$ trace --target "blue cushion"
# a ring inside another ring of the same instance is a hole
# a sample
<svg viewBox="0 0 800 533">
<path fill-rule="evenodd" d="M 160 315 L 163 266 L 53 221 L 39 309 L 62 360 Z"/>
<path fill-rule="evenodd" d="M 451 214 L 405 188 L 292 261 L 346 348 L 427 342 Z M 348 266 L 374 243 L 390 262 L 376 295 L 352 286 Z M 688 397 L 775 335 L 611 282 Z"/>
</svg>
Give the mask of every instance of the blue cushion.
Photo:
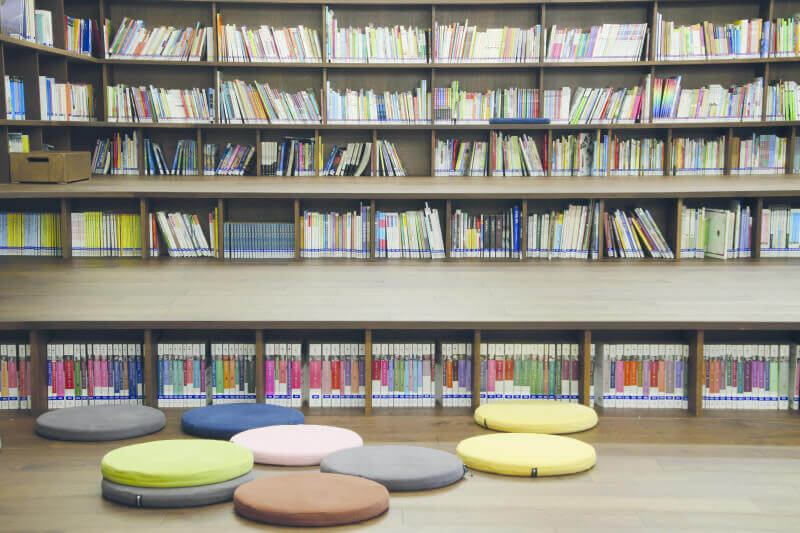
<svg viewBox="0 0 800 533">
<path fill-rule="evenodd" d="M 182 416 L 181 423 L 182 429 L 185 433 L 196 436 L 206 438 L 229 440 L 235 434 L 251 429 L 268 426 L 277 425 L 304 424 L 304 415 L 298 410 L 281 406 L 265 404 L 224 404 L 207 406 L 186 411 Z"/>
</svg>

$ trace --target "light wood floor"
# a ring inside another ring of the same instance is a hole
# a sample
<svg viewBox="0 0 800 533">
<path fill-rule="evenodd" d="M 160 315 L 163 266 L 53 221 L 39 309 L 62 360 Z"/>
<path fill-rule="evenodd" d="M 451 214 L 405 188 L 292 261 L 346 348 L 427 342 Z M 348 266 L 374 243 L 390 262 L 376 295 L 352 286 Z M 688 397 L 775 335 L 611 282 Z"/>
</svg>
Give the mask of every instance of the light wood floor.
<svg viewBox="0 0 800 533">
<path fill-rule="evenodd" d="M 390 511 L 377 519 L 341 530 L 476 531 L 614 532 L 627 530 L 720 532 L 743 531 L 797 531 L 800 519 L 800 415 L 793 413 L 711 413 L 702 420 L 675 413 L 654 413 L 640 417 L 634 412 L 603 416 L 597 428 L 576 437 L 596 445 L 598 465 L 588 473 L 558 478 L 510 478 L 471 471 L 464 480 L 448 488 L 422 493 L 392 494 Z M 0 452 L 0 531 L 129 531 L 264 530 L 270 528 L 238 518 L 230 503 L 185 510 L 154 510 L 125 508 L 102 500 L 99 489 L 101 456 L 121 443 L 94 444 L 51 442 L 34 435 L 32 418 L 0 415 L 3 448 Z M 368 443 L 412 442 L 453 452 L 459 439 L 488 432 L 474 424 L 468 415 L 445 415 L 438 411 L 415 416 L 403 412 L 369 417 L 348 415 L 308 416 L 306 422 L 339 425 L 357 430 Z M 169 412 L 167 429 L 156 435 L 125 442 L 181 437 L 178 412 Z M 274 475 L 287 469 L 256 466 L 256 476 Z"/>
</svg>

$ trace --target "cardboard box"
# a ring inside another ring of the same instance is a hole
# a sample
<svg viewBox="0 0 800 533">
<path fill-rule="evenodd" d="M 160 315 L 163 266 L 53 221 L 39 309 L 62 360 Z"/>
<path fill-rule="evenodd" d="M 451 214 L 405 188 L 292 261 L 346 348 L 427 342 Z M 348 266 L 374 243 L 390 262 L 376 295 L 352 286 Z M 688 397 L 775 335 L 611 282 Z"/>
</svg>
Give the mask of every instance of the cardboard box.
<svg viewBox="0 0 800 533">
<path fill-rule="evenodd" d="M 11 181 L 15 183 L 25 182 L 30 183 L 68 183 L 89 179 L 91 174 L 91 154 L 87 151 L 71 151 L 67 152 L 47 151 L 34 151 L 27 153 L 10 153 L 10 173 Z"/>
</svg>

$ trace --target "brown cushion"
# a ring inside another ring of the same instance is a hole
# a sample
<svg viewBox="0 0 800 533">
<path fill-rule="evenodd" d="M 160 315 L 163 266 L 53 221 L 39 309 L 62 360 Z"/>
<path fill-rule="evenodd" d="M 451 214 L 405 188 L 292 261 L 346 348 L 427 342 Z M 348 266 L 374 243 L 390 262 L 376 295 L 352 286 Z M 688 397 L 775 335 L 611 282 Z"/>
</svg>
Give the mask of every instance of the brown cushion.
<svg viewBox="0 0 800 533">
<path fill-rule="evenodd" d="M 389 492 L 383 485 L 367 479 L 345 475 L 313 472 L 305 472 L 272 476 L 245 483 L 237 488 L 234 494 L 235 509 L 241 515 L 252 520 L 276 525 L 297 526 L 333 526 L 363 521 L 382 514 L 389 508 Z"/>
</svg>

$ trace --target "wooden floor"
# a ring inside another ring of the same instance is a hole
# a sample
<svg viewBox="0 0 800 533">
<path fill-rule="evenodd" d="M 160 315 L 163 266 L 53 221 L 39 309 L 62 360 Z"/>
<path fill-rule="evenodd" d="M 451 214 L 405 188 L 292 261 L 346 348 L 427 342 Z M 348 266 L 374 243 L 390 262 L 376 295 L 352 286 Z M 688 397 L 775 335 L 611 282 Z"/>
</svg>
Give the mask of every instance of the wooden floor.
<svg viewBox="0 0 800 533">
<path fill-rule="evenodd" d="M 509 531 L 542 532 L 693 531 L 699 532 L 764 531 L 797 531 L 800 519 L 800 415 L 793 413 L 713 413 L 701 420 L 674 412 L 646 413 L 624 412 L 603 415 L 597 428 L 575 436 L 596 446 L 598 465 L 587 473 L 557 478 L 511 478 L 470 471 L 464 480 L 448 488 L 422 493 L 392 494 L 390 510 L 384 516 L 341 530 L 376 531 Z M 103 501 L 99 492 L 99 463 L 103 454 L 121 444 L 58 443 L 34 436 L 32 418 L 0 415 L 0 434 L 4 443 L 0 455 L 0 531 L 204 531 L 270 530 L 236 516 L 231 503 L 186 510 L 151 510 L 127 508 Z M 475 425 L 467 414 L 449 415 L 434 410 L 415 416 L 403 411 L 383 416 L 309 415 L 306 422 L 338 425 L 358 431 L 368 444 L 410 442 L 453 452 L 459 439 L 489 432 Z M 162 433 L 124 443 L 183 437 L 179 429 L 179 411 L 169 411 L 167 428 Z M 256 466 L 257 477 L 305 469 Z"/>
<path fill-rule="evenodd" d="M 745 328 L 754 325 L 800 328 L 800 284 L 796 283 L 798 264 L 793 261 L 772 260 L 729 262 L 555 262 L 497 263 L 475 262 L 398 262 L 318 261 L 276 264 L 183 260 L 38 260 L 5 258 L 0 279 L 0 327 L 8 329 L 35 327 L 178 327 L 204 328 L 213 323 L 233 328 L 289 326 L 299 328 L 351 327 L 358 328 L 515 328 L 604 328 Z"/>
</svg>

